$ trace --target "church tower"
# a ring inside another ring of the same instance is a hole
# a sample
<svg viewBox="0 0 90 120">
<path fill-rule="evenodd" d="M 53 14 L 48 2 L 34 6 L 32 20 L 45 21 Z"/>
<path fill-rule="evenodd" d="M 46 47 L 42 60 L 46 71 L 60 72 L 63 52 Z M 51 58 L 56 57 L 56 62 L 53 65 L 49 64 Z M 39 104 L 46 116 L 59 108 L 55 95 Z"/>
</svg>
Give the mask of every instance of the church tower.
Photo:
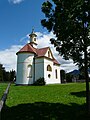
<svg viewBox="0 0 90 120">
<path fill-rule="evenodd" d="M 34 29 L 32 29 L 32 33 L 28 36 L 30 36 L 30 44 L 33 46 L 31 47 L 37 48 L 37 36 L 34 32 Z"/>
</svg>

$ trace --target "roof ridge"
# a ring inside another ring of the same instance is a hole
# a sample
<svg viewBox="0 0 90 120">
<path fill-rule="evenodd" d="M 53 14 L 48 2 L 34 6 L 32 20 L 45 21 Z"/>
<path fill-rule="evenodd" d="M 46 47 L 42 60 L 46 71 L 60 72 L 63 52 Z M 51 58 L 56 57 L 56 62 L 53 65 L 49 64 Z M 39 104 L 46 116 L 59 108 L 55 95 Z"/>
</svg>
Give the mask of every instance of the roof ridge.
<svg viewBox="0 0 90 120">
<path fill-rule="evenodd" d="M 35 53 L 37 53 L 37 49 L 33 47 L 29 42 L 28 44 Z"/>
<path fill-rule="evenodd" d="M 42 49 L 51 48 L 49 47 L 46 47 L 42 48 L 38 48 L 38 50 Z"/>
</svg>

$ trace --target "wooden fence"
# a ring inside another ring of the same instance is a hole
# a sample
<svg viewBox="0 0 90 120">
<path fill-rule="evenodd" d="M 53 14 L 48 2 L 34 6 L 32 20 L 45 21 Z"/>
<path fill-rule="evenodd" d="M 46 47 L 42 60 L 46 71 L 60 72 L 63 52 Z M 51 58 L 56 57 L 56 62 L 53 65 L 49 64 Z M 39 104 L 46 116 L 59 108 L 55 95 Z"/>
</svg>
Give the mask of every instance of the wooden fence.
<svg viewBox="0 0 90 120">
<path fill-rule="evenodd" d="M 11 83 L 9 83 L 2 97 L 0 101 L 0 120 L 1 120 L 1 112 L 7 98 L 7 96 L 9 92 L 9 90 Z"/>
</svg>

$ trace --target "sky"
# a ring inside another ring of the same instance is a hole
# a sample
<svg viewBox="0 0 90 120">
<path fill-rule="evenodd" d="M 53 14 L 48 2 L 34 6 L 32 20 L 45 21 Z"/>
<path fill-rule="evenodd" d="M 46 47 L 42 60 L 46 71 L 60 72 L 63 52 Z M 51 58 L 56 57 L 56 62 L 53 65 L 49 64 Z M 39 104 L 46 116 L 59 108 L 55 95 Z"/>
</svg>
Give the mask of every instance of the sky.
<svg viewBox="0 0 90 120">
<path fill-rule="evenodd" d="M 28 41 L 29 40 L 28 36 L 32 31 L 33 27 L 36 34 L 37 34 L 38 46 L 40 48 L 49 46 L 51 49 L 55 57 L 59 62 L 61 65 L 61 69 L 65 70 L 67 72 L 71 71 L 78 68 L 74 65 L 72 60 L 69 60 L 67 61 L 63 59 L 62 58 L 55 49 L 50 43 L 50 38 L 55 37 L 52 32 L 49 33 L 46 29 L 41 26 L 41 19 L 44 19 L 44 15 L 41 10 L 41 6 L 44 1 L 47 1 L 45 0 L 0 0 L 0 63 L 3 64 L 3 65 L 7 71 L 14 70 L 16 70 L 17 65 L 17 59 L 16 52 L 20 50 Z"/>
</svg>

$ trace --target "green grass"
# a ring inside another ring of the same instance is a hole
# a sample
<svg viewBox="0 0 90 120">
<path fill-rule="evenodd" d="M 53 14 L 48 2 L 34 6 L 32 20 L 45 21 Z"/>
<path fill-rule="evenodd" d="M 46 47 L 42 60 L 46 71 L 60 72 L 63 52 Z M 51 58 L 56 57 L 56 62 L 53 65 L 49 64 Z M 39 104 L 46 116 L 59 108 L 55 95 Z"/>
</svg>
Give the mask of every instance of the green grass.
<svg viewBox="0 0 90 120">
<path fill-rule="evenodd" d="M 85 83 L 74 83 L 76 84 L 71 84 L 55 85 L 37 86 L 19 86 L 11 85 L 10 90 L 7 101 L 6 102 L 6 107 L 4 108 L 2 116 L 3 120 L 89 120 L 89 119 L 86 113 L 85 94 Z"/>
<path fill-rule="evenodd" d="M 8 84 L 6 83 L 0 83 L 0 101 L 1 99 L 1 98 Z"/>
</svg>

